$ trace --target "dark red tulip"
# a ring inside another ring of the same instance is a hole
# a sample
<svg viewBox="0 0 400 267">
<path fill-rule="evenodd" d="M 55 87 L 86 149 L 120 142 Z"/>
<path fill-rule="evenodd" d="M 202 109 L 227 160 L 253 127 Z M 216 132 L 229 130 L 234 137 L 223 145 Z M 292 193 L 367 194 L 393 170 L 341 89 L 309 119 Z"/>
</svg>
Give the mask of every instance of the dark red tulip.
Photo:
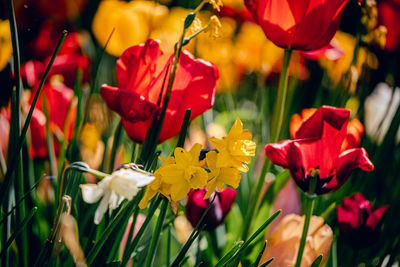
<svg viewBox="0 0 400 267">
<path fill-rule="evenodd" d="M 38 60 L 31 60 L 22 65 L 21 70 L 22 79 L 31 87 L 37 84 L 41 79 L 53 53 L 57 45 L 57 41 L 60 37 L 63 29 L 62 27 L 57 27 L 52 24 L 45 24 L 41 30 L 38 37 L 30 44 L 29 49 L 32 54 Z M 68 87 L 74 87 L 78 68 L 82 70 L 83 73 L 82 82 L 85 82 L 89 80 L 89 58 L 88 58 L 82 54 L 80 40 L 81 38 L 78 32 L 70 32 L 67 36 L 49 72 L 49 79 L 53 75 L 58 74 L 63 76 L 64 82 Z"/>
<path fill-rule="evenodd" d="M 378 240 L 380 229 L 383 222 L 383 218 L 390 206 L 383 206 L 372 212 L 372 206 L 370 202 L 364 198 L 364 196 L 356 192 L 352 197 L 344 198 L 342 205 L 337 207 L 337 218 L 339 225 L 340 234 L 355 248 L 362 248 L 370 246 Z"/>
<path fill-rule="evenodd" d="M 47 84 L 42 88 L 41 97 L 45 97 L 49 114 L 50 124 L 50 131 L 56 135 L 63 132 L 68 113 L 68 109 L 74 96 L 73 90 L 62 84 L 53 85 Z M 34 110 L 30 125 L 31 139 L 31 151 L 30 151 L 32 158 L 45 158 L 48 156 L 48 152 L 46 140 L 46 131 L 45 127 L 46 123 L 46 118 L 43 110 L 42 101 L 40 98 Z M 69 112 L 69 117 L 67 135 L 65 138 L 70 138 L 72 133 L 74 122 L 74 109 L 72 108 Z M 58 155 L 60 148 L 57 141 L 54 139 L 54 146 L 56 155 Z M 31 100 L 32 102 L 35 90 L 33 90 Z M 31 108 L 27 105 L 27 109 Z"/>
<path fill-rule="evenodd" d="M 371 171 L 375 168 L 368 158 L 367 152 L 362 148 L 354 148 L 341 151 L 342 145 L 347 135 L 347 125 L 349 120 L 350 110 L 326 106 L 322 106 L 310 117 L 304 121 L 295 135 L 295 140 L 286 140 L 276 143 L 266 145 L 265 150 L 266 154 L 273 163 L 283 167 L 289 169 L 293 178 L 298 186 L 305 192 L 309 192 L 310 186 L 310 180 L 313 174 L 317 178 L 315 192 L 317 194 L 322 194 L 334 191 L 341 187 L 354 169 L 359 168 L 365 171 Z"/>
<path fill-rule="evenodd" d="M 301 50 L 316 50 L 328 45 L 336 32 L 339 26 L 343 10 L 348 0 L 311 0 L 307 1 L 285 0 L 245 0 L 245 4 L 255 19 L 262 28 L 268 39 L 277 45 L 283 48 L 291 48 Z"/>
<path fill-rule="evenodd" d="M 207 214 L 204 219 L 204 223 L 206 224 L 205 230 L 210 231 L 214 230 L 217 227 L 222 224 L 225 218 L 231 209 L 236 197 L 236 192 L 234 189 L 226 187 L 220 192 L 215 192 L 217 195 Z M 206 193 L 206 189 L 199 189 L 190 191 L 187 198 L 186 209 L 186 215 L 193 227 L 195 227 L 206 210 L 213 197 L 213 195 L 208 199 L 203 199 Z"/>
<path fill-rule="evenodd" d="M 147 42 L 127 49 L 117 61 L 117 72 L 118 88 L 104 85 L 100 88 L 100 94 L 109 107 L 120 115 L 124 127 L 129 137 L 136 142 L 143 143 L 155 116 L 161 108 L 163 101 L 159 102 L 160 94 L 162 94 L 161 100 L 165 97 L 166 87 L 165 77 L 172 59 L 172 54 L 165 54 L 160 50 L 158 41 L 150 39 Z M 168 106 L 161 132 L 159 142 L 163 142 L 179 133 L 186 108 L 191 108 L 191 120 L 206 111 L 213 105 L 217 83 L 219 76 L 217 67 L 212 63 L 199 59 L 195 59 L 188 51 L 184 50 L 181 55 L 172 89 Z"/>
<path fill-rule="evenodd" d="M 57 41 L 61 36 L 64 29 L 68 30 L 68 34 L 65 39 L 62 45 L 58 54 L 60 55 L 65 54 L 81 53 L 81 37 L 79 33 L 72 31 L 61 25 L 56 24 L 48 22 L 46 22 L 41 25 L 37 37 L 28 44 L 27 48 L 32 57 L 39 60 L 44 60 L 52 55 L 57 45 Z"/>
<path fill-rule="evenodd" d="M 400 24 L 398 23 L 398 19 L 400 16 L 400 0 L 384 0 L 377 2 L 379 24 L 385 26 L 387 30 L 385 48 L 385 50 L 393 52 L 400 52 Z"/>
</svg>

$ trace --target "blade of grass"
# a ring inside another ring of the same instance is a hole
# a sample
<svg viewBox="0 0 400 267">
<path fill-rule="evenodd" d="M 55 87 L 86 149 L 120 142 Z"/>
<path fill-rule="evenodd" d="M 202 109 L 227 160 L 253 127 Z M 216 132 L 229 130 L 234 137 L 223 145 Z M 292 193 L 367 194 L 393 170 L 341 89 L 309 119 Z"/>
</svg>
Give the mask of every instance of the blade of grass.
<svg viewBox="0 0 400 267">
<path fill-rule="evenodd" d="M 42 88 L 47 78 L 48 74 L 55 59 L 68 32 L 64 30 L 60 38 L 56 48 L 48 64 L 34 97 L 29 111 L 26 119 L 21 133 L 18 139 L 18 141 L 13 154 L 12 155 L 8 155 L 10 159 L 10 162 L 8 166 L 6 174 L 4 178 L 3 183 L 0 189 L 0 204 L 2 203 L 7 195 L 6 193 L 11 183 L 11 174 L 12 174 L 17 162 L 18 156 L 23 144 L 32 116 L 37 101 Z M 18 109 L 19 111 L 19 104 Z"/>
<path fill-rule="evenodd" d="M 152 216 L 147 216 L 140 229 L 132 242 L 128 243 L 130 240 L 127 241 L 127 245 L 125 249 L 122 261 L 121 266 L 126 266 L 127 263 L 131 257 L 132 254 L 135 250 L 143 234 L 152 218 Z M 157 196 L 156 195 L 156 199 L 152 202 L 148 211 L 148 214 L 153 214 L 159 205 L 162 199 Z"/>
<path fill-rule="evenodd" d="M 220 267 L 224 266 L 229 259 L 235 255 L 235 254 L 240 248 L 244 243 L 244 241 L 238 241 L 231 249 L 231 250 L 226 253 L 217 263 L 215 266 L 216 267 Z"/>
<path fill-rule="evenodd" d="M 205 226 L 205 224 L 203 224 L 203 221 L 208 212 L 215 200 L 216 196 L 215 192 L 214 195 L 207 208 L 202 215 L 195 228 L 194 229 L 186 242 L 179 252 L 171 266 L 175 266 L 176 267 L 180 265 L 184 257 L 192 244 L 199 235 L 201 231 Z"/>
<path fill-rule="evenodd" d="M 264 244 L 256 260 L 253 265 L 253 267 L 255 267 L 259 266 L 260 261 L 266 247 L 267 243 L 266 239 L 264 243 Z"/>
<path fill-rule="evenodd" d="M 243 245 L 231 259 L 228 260 L 226 264 L 228 264 L 230 263 L 243 252 L 250 243 L 263 231 L 264 231 L 269 224 L 272 223 L 281 212 L 281 210 L 278 210 L 265 221 L 263 225 L 256 230 L 253 234 Z"/>
<path fill-rule="evenodd" d="M 14 240 L 22 231 L 26 226 L 28 223 L 36 213 L 37 211 L 37 207 L 34 207 L 30 212 L 24 219 L 21 223 L 21 224 L 16 227 L 17 230 L 11 235 L 2 249 L 1 254 L 0 252 L 0 257 L 3 257 L 4 253 L 6 253 L 7 250 Z"/>
<path fill-rule="evenodd" d="M 155 230 L 153 234 L 149 250 L 146 258 L 145 265 L 146 267 L 150 267 L 152 264 L 154 260 L 155 254 L 155 250 L 158 243 L 162 227 L 168 207 L 168 201 L 164 196 L 162 202 L 160 209 L 160 213 L 158 217 Z"/>
<path fill-rule="evenodd" d="M 323 257 L 323 255 L 319 255 L 314 261 L 311 265 L 310 267 L 318 267 L 322 261 Z"/>
</svg>

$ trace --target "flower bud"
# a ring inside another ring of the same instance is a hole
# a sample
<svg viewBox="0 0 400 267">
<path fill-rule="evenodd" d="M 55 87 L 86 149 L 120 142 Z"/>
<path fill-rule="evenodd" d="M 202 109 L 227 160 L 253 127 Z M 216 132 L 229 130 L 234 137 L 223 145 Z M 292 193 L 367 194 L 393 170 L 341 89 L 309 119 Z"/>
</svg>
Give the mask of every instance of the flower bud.
<svg viewBox="0 0 400 267">
<path fill-rule="evenodd" d="M 339 225 L 340 234 L 355 248 L 364 248 L 370 246 L 378 240 L 380 228 L 383 222 L 383 218 L 389 206 L 383 206 L 373 211 L 371 203 L 365 199 L 363 195 L 357 193 L 352 196 L 343 200 L 343 204 L 337 207 L 337 217 Z"/>
<path fill-rule="evenodd" d="M 208 212 L 204 219 L 203 223 L 206 224 L 205 230 L 210 231 L 214 230 L 216 228 L 221 224 L 222 224 L 225 218 L 231 209 L 236 197 L 236 191 L 231 188 L 225 188 L 220 192 L 213 192 L 216 194 L 215 199 Z M 188 195 L 186 206 L 186 215 L 193 227 L 195 227 L 206 210 L 211 200 L 213 199 L 213 195 L 208 199 L 204 199 L 205 193 L 206 195 L 206 190 L 204 188 L 198 190 L 190 191 Z"/>
</svg>

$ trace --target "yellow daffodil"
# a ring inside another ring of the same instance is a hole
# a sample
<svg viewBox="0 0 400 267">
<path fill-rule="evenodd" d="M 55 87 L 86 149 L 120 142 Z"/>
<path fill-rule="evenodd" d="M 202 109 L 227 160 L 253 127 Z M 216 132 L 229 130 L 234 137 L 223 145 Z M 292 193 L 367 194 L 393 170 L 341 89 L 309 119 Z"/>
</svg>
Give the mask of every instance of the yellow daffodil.
<svg viewBox="0 0 400 267">
<path fill-rule="evenodd" d="M 217 159 L 216 166 L 217 168 L 228 167 L 232 167 L 236 168 L 240 171 L 247 172 L 248 170 L 247 164 L 251 163 L 251 156 L 255 156 L 256 143 L 252 141 L 252 135 L 250 131 L 246 129 L 243 129 L 243 125 L 240 119 L 237 118 L 228 135 L 221 140 L 214 137 L 210 138 L 209 140 L 213 146 L 217 149 L 219 153 Z"/>
<path fill-rule="evenodd" d="M 120 56 L 127 48 L 144 42 L 150 35 L 153 29 L 157 28 L 161 24 L 168 13 L 168 8 L 151 1 L 133 1 L 129 2 L 112 0 L 103 0 L 100 4 L 93 20 L 92 28 L 95 36 L 101 46 L 104 46 L 113 30 L 115 30 L 106 48 L 106 52 L 114 56 Z"/>
<path fill-rule="evenodd" d="M 155 171 L 156 172 L 152 175 L 155 177 L 154 181 L 153 181 L 147 186 L 145 194 L 139 204 L 140 209 L 144 209 L 147 205 L 148 201 L 151 199 L 159 192 L 169 199 L 170 199 L 171 192 L 170 194 L 171 189 L 171 185 L 166 183 L 162 181 L 162 177 L 160 173 L 161 170 L 167 166 L 172 165 L 170 164 L 175 164 L 175 158 L 170 155 L 166 159 L 161 156 L 159 158 L 163 163 L 159 169 Z"/>
<path fill-rule="evenodd" d="M 205 199 L 210 197 L 213 192 L 217 189 L 221 191 L 225 184 L 229 185 L 235 188 L 239 186 L 241 175 L 240 171 L 235 168 L 231 167 L 227 167 L 217 168 L 217 161 L 218 155 L 216 151 L 211 151 L 206 154 L 206 159 L 207 165 L 210 171 L 208 174 L 209 179 L 206 187 L 207 191 L 204 197 Z"/>
<path fill-rule="evenodd" d="M 9 61 L 13 51 L 12 49 L 12 45 L 10 29 L 9 21 L 7 20 L 1 21 L 0 19 L 0 72 L 6 66 Z"/>
<path fill-rule="evenodd" d="M 170 164 L 160 169 L 160 174 L 162 177 L 162 181 L 166 183 L 171 185 L 171 197 L 172 201 L 178 201 L 184 198 L 192 188 L 195 189 L 201 188 L 205 186 L 207 182 L 208 176 L 207 171 L 201 167 L 205 161 L 199 161 L 199 157 L 201 149 L 201 144 L 195 144 L 189 152 L 188 152 L 182 148 L 176 148 L 174 152 L 175 160 L 175 164 Z"/>
</svg>

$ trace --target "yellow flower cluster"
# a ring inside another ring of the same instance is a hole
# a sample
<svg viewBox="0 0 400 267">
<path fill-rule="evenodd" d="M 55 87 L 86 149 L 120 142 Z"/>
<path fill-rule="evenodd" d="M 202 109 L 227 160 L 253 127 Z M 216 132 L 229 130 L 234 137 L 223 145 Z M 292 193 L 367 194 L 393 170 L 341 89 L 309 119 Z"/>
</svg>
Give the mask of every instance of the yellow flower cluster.
<svg viewBox="0 0 400 267">
<path fill-rule="evenodd" d="M 92 23 L 92 28 L 94 35 L 102 47 L 103 45 L 104 47 L 112 32 L 113 33 L 109 42 L 106 48 L 107 53 L 117 57 L 121 55 L 127 48 L 144 42 L 150 35 L 152 31 L 162 25 L 164 20 L 168 14 L 168 8 L 164 6 L 151 1 L 146 1 L 138 0 L 129 2 L 112 0 L 103 0 L 100 4 Z"/>
<path fill-rule="evenodd" d="M 191 189 L 196 189 L 206 187 L 208 191 L 204 198 L 208 198 L 216 189 L 221 190 L 225 184 L 229 185 L 235 188 L 239 186 L 241 176 L 241 172 L 248 172 L 247 164 L 251 163 L 251 156 L 255 155 L 256 144 L 251 140 L 252 136 L 249 130 L 243 129 L 243 125 L 238 117 L 228 135 L 222 139 L 210 138 L 209 141 L 215 146 L 216 151 L 207 152 L 205 160 L 199 160 L 201 149 L 201 144 L 195 144 L 189 152 L 181 148 L 176 148 L 174 152 L 174 156 L 170 156 L 166 159 L 160 157 L 163 163 L 159 169 L 154 174 L 155 180 L 147 186 L 146 193 L 138 206 L 142 209 L 146 207 L 149 200 L 155 196 L 157 192 L 161 193 L 171 201 L 178 201 L 184 198 L 188 194 Z"/>
</svg>

